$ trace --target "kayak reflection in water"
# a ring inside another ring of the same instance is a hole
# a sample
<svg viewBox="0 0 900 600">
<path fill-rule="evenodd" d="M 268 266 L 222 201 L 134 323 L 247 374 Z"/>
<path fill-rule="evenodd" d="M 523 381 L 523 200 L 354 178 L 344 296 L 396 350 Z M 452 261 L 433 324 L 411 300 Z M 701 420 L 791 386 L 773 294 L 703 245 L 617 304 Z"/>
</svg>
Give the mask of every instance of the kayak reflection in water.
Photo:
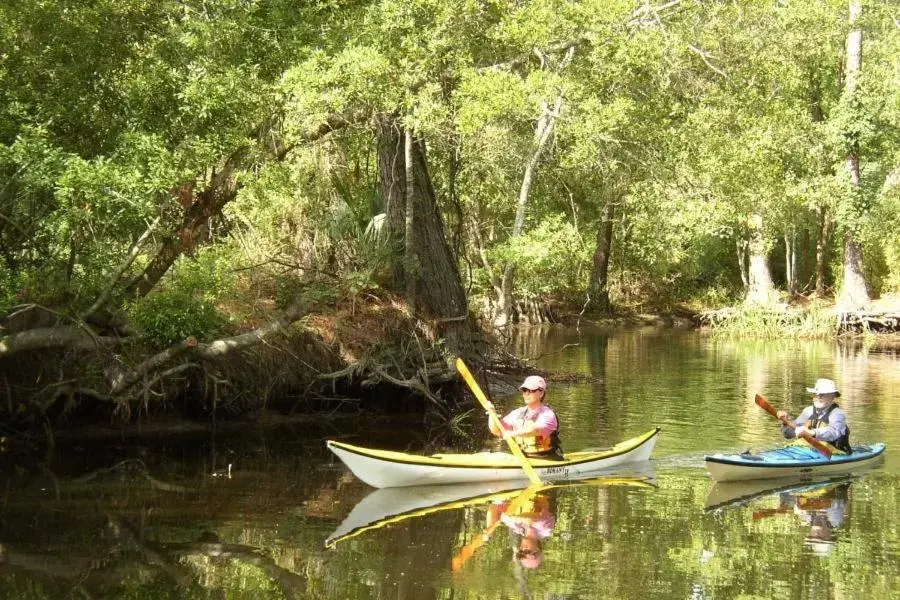
<svg viewBox="0 0 900 600">
<path fill-rule="evenodd" d="M 490 505 L 487 515 L 487 526 L 492 529 L 499 520 L 509 529 L 513 542 L 514 558 L 523 568 L 534 569 L 539 568 L 543 563 L 542 541 L 551 536 L 556 521 L 551 508 L 551 496 L 544 493 L 537 493 L 527 501 L 511 508 L 510 501 L 495 502 Z"/>
</svg>

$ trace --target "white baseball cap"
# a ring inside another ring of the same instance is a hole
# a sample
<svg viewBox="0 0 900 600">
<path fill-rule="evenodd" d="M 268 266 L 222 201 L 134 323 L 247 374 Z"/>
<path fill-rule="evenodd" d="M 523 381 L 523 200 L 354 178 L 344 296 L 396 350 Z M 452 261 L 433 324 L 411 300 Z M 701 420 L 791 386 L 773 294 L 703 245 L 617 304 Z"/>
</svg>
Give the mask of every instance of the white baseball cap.
<svg viewBox="0 0 900 600">
<path fill-rule="evenodd" d="M 520 390 L 546 390 L 546 384 L 545 379 L 539 376 L 534 375 L 528 376 L 520 386 Z"/>
</svg>

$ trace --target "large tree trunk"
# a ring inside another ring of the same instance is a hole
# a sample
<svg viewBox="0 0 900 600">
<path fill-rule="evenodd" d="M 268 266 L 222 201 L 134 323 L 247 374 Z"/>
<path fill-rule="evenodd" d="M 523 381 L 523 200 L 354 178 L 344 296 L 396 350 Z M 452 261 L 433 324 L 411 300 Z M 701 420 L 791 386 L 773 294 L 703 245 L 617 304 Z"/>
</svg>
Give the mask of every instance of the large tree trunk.
<svg viewBox="0 0 900 600">
<path fill-rule="evenodd" d="M 741 237 L 736 238 L 736 253 L 741 281 L 744 288 L 749 288 L 748 246 L 748 241 Z"/>
<path fill-rule="evenodd" d="M 406 176 L 403 136 L 395 116 L 381 118 L 376 128 L 378 155 L 379 181 L 386 219 L 384 233 L 388 236 L 392 251 L 392 289 L 399 291 L 405 289 L 405 275 L 402 257 L 404 247 L 406 194 L 405 196 Z"/>
<path fill-rule="evenodd" d="M 867 283 L 864 276 L 862 267 L 863 259 L 861 246 L 855 242 L 852 234 L 848 233 L 845 238 L 843 252 L 843 268 L 844 272 L 842 289 L 837 306 L 842 310 L 854 311 L 864 308 L 870 301 Z"/>
<path fill-rule="evenodd" d="M 443 337 L 451 354 L 465 354 L 468 348 L 469 334 L 467 300 L 457 266 L 446 240 L 443 222 L 436 200 L 427 162 L 424 141 L 414 139 L 409 146 L 409 163 L 413 166 L 410 178 L 407 173 L 405 153 L 406 133 L 396 119 L 390 117 L 382 120 L 377 130 L 378 137 L 380 186 L 385 203 L 387 232 L 391 239 L 400 241 L 397 248 L 408 248 L 415 257 L 414 281 L 394 282 L 394 288 L 411 295 L 406 301 L 435 325 L 435 335 Z M 411 229 L 413 240 L 407 240 L 407 200 L 411 200 L 412 216 Z M 394 256 L 395 264 L 394 273 L 403 272 L 404 253 L 396 252 Z M 408 198 L 407 191 L 410 182 L 413 188 Z"/>
<path fill-rule="evenodd" d="M 591 282 L 589 289 L 591 298 L 599 312 L 607 314 L 611 311 L 611 305 L 608 286 L 608 273 L 613 237 L 613 225 L 615 213 L 615 205 L 612 200 L 608 200 L 604 208 L 600 225 L 598 229 L 596 248 L 593 257 L 593 264 Z"/>
<path fill-rule="evenodd" d="M 809 228 L 804 226 L 802 236 L 802 243 L 800 259 L 799 274 L 800 272 L 799 280 L 802 281 L 802 292 L 806 292 L 809 290 L 811 281 L 810 276 L 812 270 L 810 268 L 810 254 L 811 244 Z"/>
<path fill-rule="evenodd" d="M 412 131 L 407 127 L 404 134 L 404 160 L 406 189 L 405 194 L 404 242 L 404 255 L 403 259 L 406 289 L 406 298 L 412 313 L 416 312 L 416 295 L 415 284 L 416 274 L 418 270 L 414 229 L 415 219 L 415 178 L 413 160 L 414 145 Z"/>
<path fill-rule="evenodd" d="M 843 263 L 843 283 L 838 305 L 842 310 L 858 310 L 868 304 L 870 299 L 867 283 L 862 269 L 863 259 L 862 249 L 855 238 L 856 223 L 846 223 L 847 231 L 844 242 Z M 849 100 L 855 95 L 862 63 L 862 32 L 858 25 L 858 21 L 861 16 L 862 8 L 860 0 L 849 0 L 849 20 L 851 28 L 847 40 L 847 61 L 845 91 L 846 96 Z M 860 151 L 858 143 L 854 142 L 849 151 L 846 162 L 851 184 L 851 202 L 857 202 L 861 190 L 860 167 Z"/>
<path fill-rule="evenodd" d="M 757 213 L 750 217 L 749 269 L 749 285 L 746 299 L 747 303 L 770 304 L 774 296 L 774 290 L 766 250 L 763 226 L 762 216 Z"/>
</svg>

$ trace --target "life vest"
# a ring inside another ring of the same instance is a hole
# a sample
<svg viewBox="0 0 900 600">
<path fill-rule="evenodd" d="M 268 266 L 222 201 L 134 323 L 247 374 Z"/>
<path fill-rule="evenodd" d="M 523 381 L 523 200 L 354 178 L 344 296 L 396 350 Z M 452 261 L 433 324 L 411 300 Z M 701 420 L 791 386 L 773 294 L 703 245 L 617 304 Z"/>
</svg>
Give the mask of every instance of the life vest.
<svg viewBox="0 0 900 600">
<path fill-rule="evenodd" d="M 563 455 L 560 442 L 559 433 L 559 426 L 548 436 L 540 435 L 519 437 L 517 440 L 524 454 L 529 457 L 556 458 L 562 459 Z M 530 422 L 534 422 L 535 418 L 529 418 L 527 409 L 521 412 L 520 422 L 520 426 Z M 543 403 L 540 407 L 544 408 Z"/>
<path fill-rule="evenodd" d="M 820 412 L 814 409 L 812 416 L 805 424 L 808 429 L 824 429 L 828 427 L 829 423 L 829 415 L 834 409 L 839 407 L 836 403 L 832 403 L 829 407 Z M 849 440 L 850 436 L 849 425 L 843 434 L 836 440 L 829 443 L 838 449 L 849 454 L 852 450 Z"/>
</svg>

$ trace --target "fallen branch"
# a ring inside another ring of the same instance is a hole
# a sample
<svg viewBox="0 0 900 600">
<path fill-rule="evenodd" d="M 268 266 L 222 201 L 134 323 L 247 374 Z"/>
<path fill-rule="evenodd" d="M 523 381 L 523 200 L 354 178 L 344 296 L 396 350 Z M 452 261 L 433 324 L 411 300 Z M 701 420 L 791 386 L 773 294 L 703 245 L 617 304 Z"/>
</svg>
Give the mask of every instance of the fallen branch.
<svg viewBox="0 0 900 600">
<path fill-rule="evenodd" d="M 23 352 L 59 348 L 82 350 L 97 350 L 103 348 L 111 348 L 116 346 L 121 342 L 117 337 L 97 336 L 83 327 L 67 326 L 36 328 L 0 337 L 0 358 L 5 358 Z"/>
<path fill-rule="evenodd" d="M 112 397 L 120 396 L 143 378 L 153 371 L 157 370 L 170 361 L 184 354 L 198 345 L 197 339 L 191 336 L 186 339 L 145 360 L 133 370 L 120 374 L 115 379 L 109 394 Z"/>
<path fill-rule="evenodd" d="M 225 339 L 215 341 L 209 344 L 199 344 L 193 354 L 202 359 L 211 360 L 219 358 L 233 351 L 260 343 L 268 336 L 276 332 L 287 329 L 289 325 L 298 320 L 306 313 L 306 307 L 302 303 L 297 302 L 283 313 L 278 319 L 253 331 Z"/>
<path fill-rule="evenodd" d="M 139 551 L 147 563 L 159 566 L 162 572 L 172 579 L 176 584 L 183 588 L 189 588 L 195 579 L 192 573 L 179 564 L 172 561 L 142 540 L 140 535 L 127 523 L 116 516 L 107 514 L 108 528 L 115 537 L 132 546 Z"/>
<path fill-rule="evenodd" d="M 424 384 L 420 376 L 415 376 L 411 378 L 403 380 L 394 377 L 387 373 L 383 368 L 375 367 L 372 372 L 373 375 L 363 381 L 363 385 L 374 385 L 384 380 L 396 386 L 412 390 L 418 392 L 429 400 L 440 410 L 445 413 L 447 409 L 443 402 Z"/>
<path fill-rule="evenodd" d="M 365 359 L 352 363 L 343 369 L 330 373 L 317 374 L 316 379 L 335 380 L 353 377 L 357 372 L 361 372 L 368 368 L 369 361 Z"/>
<path fill-rule="evenodd" d="M 199 369 L 201 367 L 194 362 L 189 362 L 178 365 L 158 374 L 142 386 L 143 394 L 148 393 L 155 384 L 161 380 L 170 378 L 181 373 L 195 368 Z"/>
<path fill-rule="evenodd" d="M 265 556 L 259 548 L 244 545 L 223 543 L 216 541 L 198 541 L 193 542 L 160 544 L 160 550 L 169 555 L 177 557 L 194 556 L 204 556 L 216 559 L 229 559 L 252 565 L 263 571 L 266 575 L 277 583 L 287 598 L 306 598 L 307 580 L 305 576 L 280 566 L 270 556 Z"/>
</svg>

